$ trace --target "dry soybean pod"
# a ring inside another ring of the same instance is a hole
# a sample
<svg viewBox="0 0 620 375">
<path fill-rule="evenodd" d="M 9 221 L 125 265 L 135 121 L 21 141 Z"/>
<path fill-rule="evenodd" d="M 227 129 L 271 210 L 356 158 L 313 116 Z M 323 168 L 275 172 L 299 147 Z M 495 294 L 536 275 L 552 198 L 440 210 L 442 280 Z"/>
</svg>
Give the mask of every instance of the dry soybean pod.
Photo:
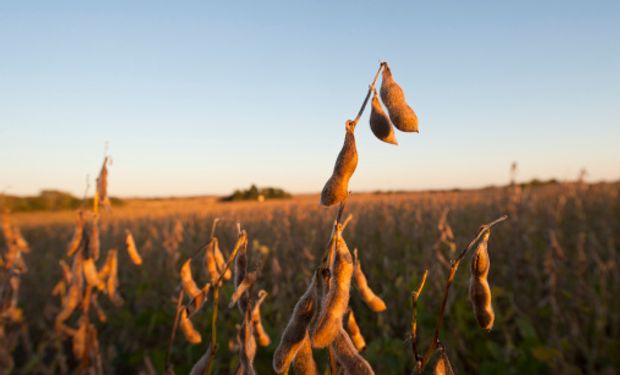
<svg viewBox="0 0 620 375">
<path fill-rule="evenodd" d="M 207 368 L 211 359 L 211 345 L 209 344 L 206 351 L 196 363 L 195 363 L 190 372 L 190 375 L 204 375 Z"/>
<path fill-rule="evenodd" d="M 308 334 L 307 333 L 298 351 L 297 352 L 293 361 L 293 367 L 295 374 L 300 375 L 317 375 L 319 374 L 316 363 L 313 357 L 311 342 Z"/>
<path fill-rule="evenodd" d="M 441 346 L 439 350 L 440 351 L 440 355 L 435 365 L 434 370 L 434 375 L 454 375 L 454 372 L 452 368 L 451 364 L 443 346 Z"/>
<path fill-rule="evenodd" d="M 269 336 L 265 330 L 262 321 L 260 311 L 260 307 L 262 303 L 268 294 L 265 290 L 260 290 L 258 294 L 258 298 L 254 305 L 252 309 L 252 322 L 254 326 L 254 334 L 257 340 L 259 345 L 263 347 L 269 346 L 271 340 Z"/>
<path fill-rule="evenodd" d="M 251 316 L 251 312 L 249 309 L 245 311 L 243 323 L 240 332 L 240 343 L 239 356 L 241 367 L 241 373 L 245 375 L 251 375 L 255 374 L 253 363 L 256 352 L 256 343 L 253 332 L 253 325 Z"/>
<path fill-rule="evenodd" d="M 117 272 L 118 272 L 117 249 L 109 249 L 110 265 L 110 270 L 107 282 L 106 289 L 109 297 L 112 302 L 117 305 L 121 305 L 123 302 L 122 298 L 117 294 L 118 281 L 118 277 Z"/>
<path fill-rule="evenodd" d="M 189 258 L 183 265 L 181 269 L 180 274 L 181 279 L 183 288 L 190 298 L 194 298 L 196 295 L 201 294 L 201 290 L 198 287 L 193 279 L 191 271 L 191 258 Z"/>
<path fill-rule="evenodd" d="M 141 265 L 142 263 L 142 259 L 137 249 L 132 233 L 128 230 L 126 230 L 126 243 L 128 254 L 132 262 L 136 265 Z"/>
<path fill-rule="evenodd" d="M 472 260 L 470 269 L 472 277 L 487 278 L 490 268 L 490 261 L 488 251 L 488 242 L 490 235 L 490 231 L 486 231 L 483 235 L 479 242 L 477 247 L 472 256 Z"/>
<path fill-rule="evenodd" d="M 87 327 L 88 329 L 86 317 L 80 318 L 79 328 L 75 332 L 72 338 L 72 347 L 75 357 L 82 359 L 86 351 L 87 331 Z"/>
<path fill-rule="evenodd" d="M 82 241 L 84 226 L 83 214 L 82 211 L 79 211 L 74 234 L 70 243 L 69 247 L 67 251 L 67 256 L 72 256 L 78 249 Z"/>
<path fill-rule="evenodd" d="M 374 135 L 380 140 L 389 144 L 398 145 L 392 123 L 383 110 L 379 101 L 376 91 L 373 86 L 373 96 L 371 102 L 371 111 L 369 121 L 370 127 Z"/>
<path fill-rule="evenodd" d="M 490 267 L 490 261 L 488 253 L 488 241 L 490 234 L 488 230 L 481 239 L 473 255 L 470 269 L 471 273 L 469 283 L 469 295 L 477 321 L 480 327 L 486 330 L 491 330 L 495 317 L 491 301 L 492 297 L 490 287 L 488 283 L 487 278 Z"/>
<path fill-rule="evenodd" d="M 368 286 L 368 282 L 366 277 L 362 270 L 358 255 L 358 251 L 356 248 L 354 251 L 354 272 L 353 276 L 361 296 L 363 300 L 368 307 L 375 312 L 381 312 L 387 309 L 385 302 L 378 296 L 374 293 L 372 289 Z"/>
<path fill-rule="evenodd" d="M 491 292 L 490 287 L 486 279 L 476 278 L 470 278 L 469 295 L 477 321 L 480 327 L 488 331 L 492 329 L 495 317 L 491 302 Z"/>
<path fill-rule="evenodd" d="M 231 308 L 239 301 L 239 308 L 244 310 L 248 303 L 248 295 L 246 294 L 257 279 L 257 274 L 255 271 L 247 273 L 246 277 L 237 285 L 231 297 L 231 300 L 228 307 Z"/>
<path fill-rule="evenodd" d="M 193 279 L 191 271 L 191 258 L 189 258 L 184 264 L 181 269 L 180 274 L 183 289 L 192 301 L 193 311 L 197 310 L 202 304 L 204 299 L 204 295 L 202 290 L 198 288 L 198 287 Z"/>
<path fill-rule="evenodd" d="M 215 244 L 214 245 L 214 255 L 217 268 L 217 269 L 220 273 L 223 269 L 225 264 L 225 259 L 221 250 L 219 247 L 219 242 L 217 238 L 218 237 L 214 237 Z M 232 277 L 232 272 L 230 269 L 226 269 L 224 276 L 223 275 L 224 280 L 230 280 Z"/>
<path fill-rule="evenodd" d="M 106 155 L 101 169 L 99 175 L 96 180 L 96 192 L 99 199 L 99 203 L 105 205 L 103 206 L 108 207 L 110 203 L 108 195 L 108 173 L 107 166 L 108 162 L 108 158 Z"/>
<path fill-rule="evenodd" d="M 383 103 L 387 108 L 391 122 L 393 123 L 395 127 L 404 132 L 419 132 L 418 127 L 418 120 L 417 116 L 411 107 L 407 103 L 405 97 L 404 92 L 398 83 L 394 79 L 391 71 L 387 63 L 384 63 L 384 66 L 382 76 L 382 83 L 380 92 Z"/>
<path fill-rule="evenodd" d="M 346 320 L 346 329 L 357 350 L 361 352 L 365 349 L 366 345 L 365 340 L 357 323 L 353 311 L 349 308 L 347 313 Z"/>
<path fill-rule="evenodd" d="M 315 272 L 312 279 L 306 291 L 298 301 L 295 306 L 290 319 L 282 334 L 280 342 L 274 354 L 273 361 L 273 367 L 276 373 L 282 373 L 287 372 L 297 352 L 303 343 L 303 341 L 308 335 L 308 327 L 316 309 L 318 301 L 318 292 L 319 278 L 322 277 L 317 269 Z"/>
<path fill-rule="evenodd" d="M 204 260 L 204 264 L 207 271 L 210 277 L 212 284 L 215 284 L 219 278 L 219 273 L 215 257 L 215 252 L 214 250 L 217 239 L 213 238 L 207 246 L 205 250 Z"/>
<path fill-rule="evenodd" d="M 181 327 L 184 334 L 186 338 L 189 342 L 193 344 L 197 344 L 201 342 L 202 338 L 199 332 L 195 330 L 194 326 L 189 318 L 185 309 L 183 309 L 181 313 L 180 322 Z"/>
<path fill-rule="evenodd" d="M 239 250 L 235 258 L 234 265 L 234 285 L 237 286 L 245 279 L 247 271 L 247 241 L 244 241 Z"/>
<path fill-rule="evenodd" d="M 61 312 L 57 315 L 56 320 L 57 325 L 63 322 L 68 319 L 78 305 L 80 301 L 80 293 L 81 291 L 78 285 L 74 284 L 69 287 L 67 295 L 64 300 Z"/>
<path fill-rule="evenodd" d="M 311 334 L 312 344 L 314 348 L 323 348 L 329 345 L 338 334 L 342 325 L 342 319 L 349 304 L 350 287 L 353 270 L 353 263 L 351 255 L 347 246 L 342 236 L 342 225 L 338 224 L 336 232 L 335 256 L 331 267 L 331 275 L 328 286 L 327 292 L 324 296 L 321 305 L 321 310 Z"/>
<path fill-rule="evenodd" d="M 331 345 L 338 362 L 345 370 L 348 374 L 363 375 L 375 374 L 369 363 L 359 354 L 349 336 L 344 329 L 341 327 Z"/>
<path fill-rule="evenodd" d="M 83 269 L 84 275 L 88 284 L 96 287 L 100 290 L 104 290 L 105 286 L 104 282 L 99 278 L 93 258 L 89 258 L 83 261 Z"/>
<path fill-rule="evenodd" d="M 354 133 L 356 123 L 348 119 L 345 126 L 346 130 L 344 143 L 338 156 L 331 176 L 326 183 L 321 194 L 321 205 L 330 206 L 340 202 L 344 201 L 348 194 L 348 183 L 356 168 L 358 163 L 358 155 L 356 147 L 356 143 Z"/>
</svg>

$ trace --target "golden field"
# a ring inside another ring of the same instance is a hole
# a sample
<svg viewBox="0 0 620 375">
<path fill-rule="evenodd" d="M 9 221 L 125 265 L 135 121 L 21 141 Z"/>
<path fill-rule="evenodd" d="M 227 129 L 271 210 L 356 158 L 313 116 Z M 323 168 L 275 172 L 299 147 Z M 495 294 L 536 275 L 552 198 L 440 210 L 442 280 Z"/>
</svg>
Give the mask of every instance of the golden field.
<svg viewBox="0 0 620 375">
<path fill-rule="evenodd" d="M 343 236 L 351 250 L 357 248 L 371 288 L 387 303 L 387 311 L 377 314 L 368 309 L 354 289 L 349 302 L 368 345 L 362 353 L 378 374 L 409 374 L 414 365 L 409 337 L 412 307 L 410 294 L 417 286 L 425 269 L 429 269 L 428 281 L 418 303 L 419 344 L 423 349 L 431 339 L 448 271 L 445 260 L 455 257 L 455 247 L 441 242 L 438 226 L 442 213 L 448 208 L 447 222 L 454 233 L 454 242 L 459 250 L 476 234 L 479 226 L 507 213 L 509 220 L 494 227 L 489 242 L 491 265 L 489 280 L 492 289 L 495 324 L 489 334 L 477 326 L 467 294 L 469 255 L 458 271 L 448 300 L 444 326 L 440 335 L 456 373 L 509 374 L 529 373 L 614 374 L 620 370 L 620 277 L 620 184 L 595 184 L 566 183 L 541 187 L 499 188 L 466 191 L 389 194 L 353 194 L 346 203 L 344 215 L 353 214 Z M 320 207 L 318 195 L 306 195 L 279 201 L 222 203 L 213 198 L 188 198 L 153 200 L 132 200 L 101 215 L 100 230 L 102 254 L 112 248 L 118 249 L 118 291 L 125 303 L 118 307 L 103 298 L 99 301 L 108 321 L 92 320 L 98 331 L 103 373 L 162 373 L 175 314 L 180 268 L 188 257 L 194 255 L 193 274 L 200 286 L 209 279 L 202 267 L 201 248 L 209 241 L 213 219 L 221 219 L 216 231 L 223 252 L 228 256 L 237 238 L 237 222 L 248 232 L 250 267 L 259 271 L 255 289 L 265 289 L 269 294 L 262 306 L 262 320 L 272 344 L 257 349 L 255 363 L 256 373 L 273 373 L 272 356 L 296 302 L 305 289 L 325 249 L 337 209 Z M 18 306 L 23 310 L 23 321 L 4 326 L 14 364 L 13 373 L 54 373 L 79 370 L 78 361 L 74 358 L 70 340 L 54 331 L 54 322 L 61 304 L 51 291 L 62 276 L 59 260 L 64 259 L 74 231 L 76 212 L 16 213 L 10 216 L 32 249 L 23 256 L 29 270 L 21 275 Z M 236 308 L 227 308 L 234 286 L 229 282 L 222 287 L 218 321 L 218 349 L 213 369 L 215 374 L 232 374 L 238 363 L 237 355 L 228 348 L 243 317 Z M 179 333 L 173 342 L 170 360 L 177 374 L 187 373 L 204 352 L 211 330 L 211 305 L 191 318 L 197 331 L 202 332 L 203 342 L 193 346 Z M 126 229 L 132 233 L 144 263 L 138 267 L 130 261 L 124 243 Z M 325 349 L 314 354 L 320 369 L 328 364 Z M 77 325 L 74 317 L 66 324 Z"/>
</svg>

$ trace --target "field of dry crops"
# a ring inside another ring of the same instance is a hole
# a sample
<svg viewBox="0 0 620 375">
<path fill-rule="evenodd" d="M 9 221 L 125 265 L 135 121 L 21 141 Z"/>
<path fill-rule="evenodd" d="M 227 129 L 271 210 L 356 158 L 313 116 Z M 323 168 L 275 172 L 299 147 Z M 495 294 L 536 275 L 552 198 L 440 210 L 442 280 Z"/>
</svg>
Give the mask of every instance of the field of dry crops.
<svg viewBox="0 0 620 375">
<path fill-rule="evenodd" d="M 521 373 L 614 374 L 620 370 L 620 267 L 620 184 L 586 185 L 574 183 L 519 190 L 513 188 L 452 192 L 371 195 L 353 194 L 347 202 L 343 215 L 353 214 L 342 235 L 352 252 L 356 247 L 370 286 L 385 302 L 388 310 L 376 314 L 365 305 L 353 285 L 349 301 L 367 345 L 362 354 L 378 374 L 409 374 L 414 366 L 410 334 L 412 308 L 411 294 L 418 286 L 425 268 L 430 271 L 417 305 L 418 345 L 424 351 L 433 335 L 451 258 L 472 239 L 481 225 L 507 213 L 509 220 L 494 227 L 489 242 L 491 265 L 489 280 L 492 289 L 495 323 L 490 333 L 479 328 L 467 295 L 470 257 L 466 257 L 456 276 L 447 303 L 444 326 L 439 335 L 456 373 L 517 374 Z M 218 203 L 209 198 L 134 202 L 101 214 L 99 222 L 101 265 L 112 247 L 118 250 L 117 293 L 124 302 L 120 304 L 100 296 L 98 304 L 107 317 L 102 323 L 93 312 L 90 321 L 97 333 L 99 371 L 105 373 L 163 373 L 177 309 L 181 266 L 209 242 L 214 218 L 221 218 L 216 231 L 223 254 L 228 257 L 239 236 L 237 224 L 248 234 L 247 263 L 258 273 L 253 290 L 264 289 L 268 294 L 261 306 L 262 323 L 271 340 L 267 347 L 257 347 L 254 365 L 257 373 L 273 373 L 272 358 L 297 299 L 302 295 L 324 253 L 338 208 L 320 208 L 317 195 L 279 201 L 232 203 Z M 12 214 L 11 219 L 31 248 L 21 256 L 28 270 L 22 273 L 16 304 L 22 317 L 2 318 L 2 365 L 13 363 L 13 373 L 54 373 L 78 370 L 81 364 L 69 334 L 56 329 L 62 302 L 51 292 L 64 275 L 59 260 L 71 261 L 66 254 L 75 231 L 75 212 Z M 233 374 L 238 364 L 237 328 L 244 318 L 238 309 L 227 307 L 235 286 L 226 281 L 220 290 L 214 373 Z M 208 294 L 209 302 L 192 316 L 193 325 L 203 342 L 193 345 L 180 333 L 172 341 L 169 360 L 177 374 L 188 373 L 205 351 L 212 337 L 212 294 Z M 143 262 L 134 265 L 125 249 L 126 230 L 131 231 Z M 198 286 L 210 280 L 199 254 L 191 265 Z M 314 356 L 321 372 L 329 363 L 327 350 L 316 350 Z M 63 323 L 68 327 L 79 327 L 79 314 L 73 314 Z M 1 236 L 0 244 L 5 252 L 5 238 Z"/>
</svg>

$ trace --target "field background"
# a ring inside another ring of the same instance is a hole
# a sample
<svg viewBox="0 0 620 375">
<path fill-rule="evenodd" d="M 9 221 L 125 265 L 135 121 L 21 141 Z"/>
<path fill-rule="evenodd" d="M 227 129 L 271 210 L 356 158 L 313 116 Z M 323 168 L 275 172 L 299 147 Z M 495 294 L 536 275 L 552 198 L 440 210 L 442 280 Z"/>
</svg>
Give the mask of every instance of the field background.
<svg viewBox="0 0 620 375">
<path fill-rule="evenodd" d="M 368 310 L 354 289 L 350 301 L 368 345 L 364 355 L 379 374 L 403 374 L 413 369 L 408 335 L 411 311 L 410 295 L 426 267 L 431 272 L 418 306 L 421 341 L 423 349 L 431 336 L 447 272 L 438 254 L 450 259 L 454 251 L 445 245 L 434 246 L 439 238 L 438 221 L 445 208 L 459 248 L 474 236 L 480 225 L 508 213 L 510 220 L 495 227 L 490 240 L 491 271 L 490 275 L 496 319 L 493 331 L 488 334 L 477 327 L 467 296 L 469 256 L 460 268 L 450 296 L 442 338 L 457 373 L 516 374 L 520 373 L 613 374 L 620 372 L 620 276 L 618 264 L 620 253 L 620 183 L 591 185 L 567 183 L 526 189 L 500 188 L 468 191 L 389 194 L 353 194 L 344 210 L 354 218 L 343 234 L 351 250 L 357 247 L 371 287 L 386 301 L 389 310 L 378 315 Z M 214 197 L 131 201 L 103 216 L 101 231 L 102 249 L 119 248 L 119 290 L 126 303 L 120 309 L 100 298 L 109 322 L 97 323 L 106 373 L 137 373 L 145 369 L 145 357 L 161 372 L 175 310 L 173 299 L 179 281 L 178 272 L 184 260 L 208 241 L 213 218 L 222 218 L 217 233 L 224 251 L 229 253 L 236 238 L 236 222 L 240 222 L 250 237 L 251 264 L 261 268 L 256 290 L 261 287 L 270 293 L 262 307 L 263 321 L 273 341 L 268 348 L 258 348 L 255 364 L 258 373 L 271 373 L 271 357 L 297 298 L 303 293 L 328 239 L 336 211 L 318 206 L 318 196 L 307 195 L 281 201 L 218 203 Z M 63 259 L 74 228 L 75 212 L 17 213 L 11 215 L 33 250 L 24 257 L 30 271 L 23 275 L 18 305 L 24 310 L 25 325 L 8 328 L 22 332 L 14 356 L 17 372 L 27 373 L 55 371 L 51 365 L 64 356 L 73 365 L 70 343 L 57 341 L 52 330 L 60 301 L 50 293 L 62 273 L 57 261 Z M 233 286 L 229 283 L 223 288 L 216 373 L 231 374 L 238 360 L 227 345 L 241 319 L 238 309 L 226 309 Z M 205 344 L 189 345 L 180 333 L 175 340 L 172 361 L 178 374 L 186 373 L 205 350 Z M 124 249 L 124 230 L 132 231 L 144 260 L 142 267 L 133 266 Z M 199 313 L 193 322 L 206 338 L 209 334 L 210 308 Z M 207 281 L 200 254 L 193 263 L 194 277 L 202 283 Z M 171 238 L 182 229 L 182 241 L 176 244 Z"/>
</svg>

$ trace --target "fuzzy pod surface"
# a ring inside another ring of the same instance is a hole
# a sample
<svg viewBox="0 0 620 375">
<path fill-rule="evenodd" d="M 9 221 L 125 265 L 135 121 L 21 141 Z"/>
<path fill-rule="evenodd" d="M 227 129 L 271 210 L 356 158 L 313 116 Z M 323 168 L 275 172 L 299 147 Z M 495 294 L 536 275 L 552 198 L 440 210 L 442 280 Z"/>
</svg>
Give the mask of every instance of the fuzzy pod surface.
<svg viewBox="0 0 620 375">
<path fill-rule="evenodd" d="M 199 344 L 202 340 L 201 334 L 195 329 L 192 323 L 187 314 L 187 311 L 183 308 L 180 319 L 180 324 L 182 331 L 188 342 L 194 344 Z"/>
<path fill-rule="evenodd" d="M 355 258 L 354 267 L 354 272 L 353 276 L 359 292 L 362 299 L 365 303 L 372 311 L 377 312 L 381 312 L 386 311 L 387 307 L 384 301 L 379 296 L 375 294 L 373 290 L 369 287 L 367 279 L 361 267 L 361 264 L 359 260 L 358 255 L 357 248 L 354 251 Z"/>
<path fill-rule="evenodd" d="M 260 307 L 267 295 L 267 292 L 264 290 L 260 290 L 258 294 L 258 299 L 255 303 L 252 309 L 252 322 L 254 326 L 254 334 L 257 341 L 260 346 L 265 347 L 270 346 L 271 340 L 265 329 L 263 325 L 260 311 Z"/>
<path fill-rule="evenodd" d="M 338 362 L 345 370 L 347 374 L 366 375 L 370 375 L 375 373 L 369 363 L 359 354 L 349 336 L 343 328 L 341 327 L 333 342 L 331 344 L 336 358 Z"/>
<path fill-rule="evenodd" d="M 290 319 L 285 329 L 282 334 L 280 342 L 274 354 L 273 361 L 273 367 L 276 373 L 282 373 L 288 370 L 298 351 L 301 347 L 305 338 L 308 336 L 308 327 L 317 307 L 318 299 L 318 288 L 320 275 L 316 271 L 306 291 L 298 301 L 295 306 Z"/>
<path fill-rule="evenodd" d="M 355 127 L 355 123 L 351 121 L 347 121 L 346 126 L 346 132 L 344 142 L 335 164 L 332 174 L 324 186 L 321 195 L 320 203 L 325 206 L 331 206 L 345 200 L 348 194 L 348 187 L 349 181 L 357 166 L 358 162 L 358 156 L 354 131 Z"/>
<path fill-rule="evenodd" d="M 366 342 L 363 336 L 355 318 L 353 311 L 349 309 L 346 318 L 346 329 L 349 335 L 357 350 L 362 353 L 366 346 Z"/>
<path fill-rule="evenodd" d="M 212 284 L 215 285 L 215 284 L 219 278 L 220 272 L 219 274 L 215 253 L 215 248 L 217 245 L 217 239 L 213 238 L 207 246 L 205 250 L 204 259 L 204 266 L 208 273 Z"/>
<path fill-rule="evenodd" d="M 376 91 L 374 91 L 371 103 L 371 111 L 369 121 L 371 130 L 378 139 L 389 144 L 398 145 L 394 130 L 394 126 L 393 125 L 381 106 Z"/>
<path fill-rule="evenodd" d="M 209 344 L 207 349 L 206 351 L 196 363 L 195 363 L 190 372 L 190 375 L 203 375 L 205 372 L 211 360 L 211 345 Z"/>
<path fill-rule="evenodd" d="M 342 228 L 339 226 L 335 238 L 335 255 L 330 269 L 331 276 L 321 306 L 321 310 L 311 334 L 312 344 L 314 348 L 323 348 L 329 345 L 339 333 L 342 327 L 342 323 L 343 317 L 347 309 L 349 301 L 351 280 L 353 272 L 353 262 L 351 254 L 342 236 Z"/>
<path fill-rule="evenodd" d="M 419 132 L 418 125 L 418 119 L 416 114 L 406 101 L 404 92 L 398 83 L 394 79 L 391 71 L 387 63 L 385 63 L 382 75 L 382 83 L 380 92 L 381 98 L 388 111 L 390 120 L 398 130 L 405 132 Z"/>
<path fill-rule="evenodd" d="M 214 253 L 217 270 L 221 273 L 224 269 L 225 263 L 225 258 L 219 246 L 219 242 L 216 237 L 213 239 L 217 242 L 215 242 L 214 247 Z M 223 276 L 224 280 L 230 280 L 232 277 L 232 272 L 230 269 L 226 269 Z"/>
<path fill-rule="evenodd" d="M 454 375 L 454 371 L 453 370 L 450 362 L 445 351 L 442 350 L 434 368 L 434 375 Z"/>
<path fill-rule="evenodd" d="M 141 265 L 142 263 L 142 259 L 138 251 L 136 246 L 135 241 L 131 232 L 127 231 L 126 234 L 126 245 L 128 253 L 129 256 L 132 262 L 136 265 Z"/>
<path fill-rule="evenodd" d="M 487 231 L 481 239 L 473 255 L 470 269 L 469 292 L 469 296 L 476 319 L 480 327 L 486 330 L 491 330 L 494 322 L 495 316 L 492 305 L 492 296 L 490 286 L 487 279 L 490 268 L 490 259 L 488 253 L 488 241 L 491 231 Z"/>
<path fill-rule="evenodd" d="M 319 374 L 316 363 L 313 357 L 311 342 L 308 334 L 307 333 L 294 359 L 293 364 L 294 373 L 300 375 L 317 375 Z"/>
<path fill-rule="evenodd" d="M 183 265 L 180 272 L 180 276 L 183 288 L 186 294 L 191 298 L 193 298 L 202 293 L 201 289 L 197 286 L 192 276 L 191 267 L 191 258 L 189 258 Z"/>
</svg>

